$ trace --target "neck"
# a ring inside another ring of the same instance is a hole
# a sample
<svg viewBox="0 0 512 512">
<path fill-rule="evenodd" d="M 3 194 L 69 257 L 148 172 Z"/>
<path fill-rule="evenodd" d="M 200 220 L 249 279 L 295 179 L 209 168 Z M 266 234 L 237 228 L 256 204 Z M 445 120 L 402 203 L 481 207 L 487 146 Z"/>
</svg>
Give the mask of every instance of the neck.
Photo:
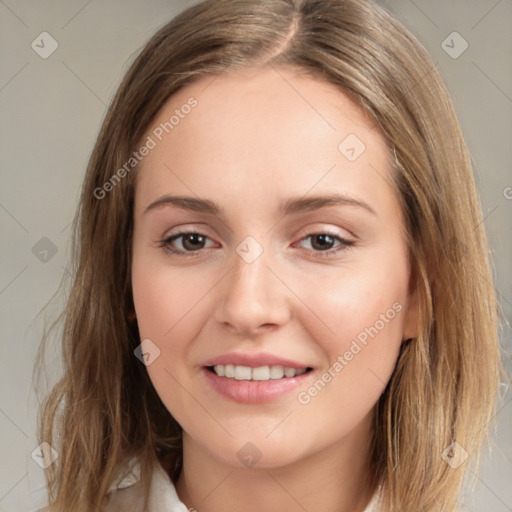
<svg viewBox="0 0 512 512">
<path fill-rule="evenodd" d="M 369 467 L 372 414 L 369 414 L 353 431 L 343 438 L 321 450 L 297 460 L 278 467 L 258 468 L 242 468 L 229 465 L 212 456 L 209 452 L 184 433 L 183 438 L 183 468 L 176 484 L 177 493 L 188 509 L 203 512 L 232 512 L 241 510 L 245 512 L 280 511 L 294 512 L 335 510 L 341 512 L 363 512 L 375 490 Z"/>
</svg>

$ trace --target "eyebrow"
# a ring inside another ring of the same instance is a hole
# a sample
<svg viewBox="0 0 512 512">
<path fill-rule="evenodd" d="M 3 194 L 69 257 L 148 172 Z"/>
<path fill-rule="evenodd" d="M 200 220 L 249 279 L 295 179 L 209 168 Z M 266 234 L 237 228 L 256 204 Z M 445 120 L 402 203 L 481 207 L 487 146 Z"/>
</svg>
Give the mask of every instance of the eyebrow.
<svg viewBox="0 0 512 512">
<path fill-rule="evenodd" d="M 365 202 L 346 195 L 335 194 L 304 197 L 290 198 L 280 205 L 280 212 L 284 215 L 306 211 L 312 211 L 320 209 L 324 207 L 341 205 L 356 206 L 364 209 L 373 215 L 377 215 L 374 209 Z M 186 196 L 179 196 L 165 195 L 157 199 L 147 206 L 143 213 L 165 206 L 174 206 L 183 209 L 224 217 L 225 211 L 217 204 L 210 200 Z"/>
</svg>

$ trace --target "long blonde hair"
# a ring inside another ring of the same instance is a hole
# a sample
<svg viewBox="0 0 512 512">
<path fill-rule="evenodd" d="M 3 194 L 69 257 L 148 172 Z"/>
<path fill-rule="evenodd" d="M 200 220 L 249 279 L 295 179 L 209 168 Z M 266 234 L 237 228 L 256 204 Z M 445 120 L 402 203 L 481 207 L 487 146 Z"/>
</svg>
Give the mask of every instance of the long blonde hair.
<svg viewBox="0 0 512 512">
<path fill-rule="evenodd" d="M 127 461 L 135 456 L 141 463 L 142 481 L 147 497 L 152 469 L 160 461 L 175 481 L 182 467 L 181 428 L 162 404 L 145 370 L 133 353 L 140 341 L 136 323 L 129 318 L 133 308 L 130 278 L 135 168 L 102 199 L 95 194 L 131 156 L 162 105 L 174 93 L 200 76 L 232 72 L 250 65 L 293 66 L 334 85 L 351 96 L 377 122 L 394 156 L 393 181 L 404 214 L 406 236 L 412 264 L 411 281 L 420 296 L 420 328 L 418 336 L 403 345 L 394 373 L 376 406 L 371 466 L 385 489 L 385 511 L 441 512 L 454 510 L 468 464 L 448 464 L 453 457 L 467 454 L 476 465 L 494 412 L 501 369 L 499 357 L 497 308 L 488 261 L 488 250 L 469 155 L 448 93 L 428 53 L 404 27 L 377 4 L 363 0 L 205 0 L 185 10 L 154 35 L 128 70 L 108 111 L 90 159 L 74 224 L 73 253 L 73 281 L 63 316 L 63 346 L 64 374 L 41 405 L 39 437 L 56 448 L 60 458 L 46 470 L 50 501 L 55 512 L 86 512 L 99 509 L 111 485 Z M 42 355 L 48 336 L 46 332 L 40 349 Z"/>
</svg>

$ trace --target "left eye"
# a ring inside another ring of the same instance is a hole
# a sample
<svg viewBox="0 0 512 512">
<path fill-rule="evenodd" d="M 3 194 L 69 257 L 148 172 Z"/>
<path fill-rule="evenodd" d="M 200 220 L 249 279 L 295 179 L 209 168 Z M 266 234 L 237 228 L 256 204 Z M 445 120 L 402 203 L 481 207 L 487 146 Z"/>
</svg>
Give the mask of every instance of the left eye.
<svg viewBox="0 0 512 512">
<path fill-rule="evenodd" d="M 336 240 L 342 241 L 342 238 L 326 233 L 316 233 L 305 236 L 301 241 L 307 240 L 309 239 L 313 250 L 318 251 L 323 251 L 330 250 Z"/>
<path fill-rule="evenodd" d="M 332 234 L 330 233 L 321 232 L 317 233 L 312 233 L 307 235 L 299 241 L 302 242 L 310 239 L 310 244 L 315 255 L 321 257 L 326 257 L 338 252 L 346 249 L 354 244 L 354 242 L 343 238 L 337 235 Z M 336 241 L 338 244 L 333 247 Z"/>
</svg>

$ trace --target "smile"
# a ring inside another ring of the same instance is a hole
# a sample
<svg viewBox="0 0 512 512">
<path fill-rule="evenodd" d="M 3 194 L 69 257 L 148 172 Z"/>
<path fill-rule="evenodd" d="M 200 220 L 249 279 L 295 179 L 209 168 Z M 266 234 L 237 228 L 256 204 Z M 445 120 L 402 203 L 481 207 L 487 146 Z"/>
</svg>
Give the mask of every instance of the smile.
<svg viewBox="0 0 512 512">
<path fill-rule="evenodd" d="M 206 368 L 220 377 L 225 377 L 229 379 L 251 381 L 264 381 L 287 378 L 292 378 L 304 374 L 312 368 L 302 368 L 298 369 L 279 365 L 253 367 L 229 364 L 225 365 L 218 364 Z"/>
</svg>

